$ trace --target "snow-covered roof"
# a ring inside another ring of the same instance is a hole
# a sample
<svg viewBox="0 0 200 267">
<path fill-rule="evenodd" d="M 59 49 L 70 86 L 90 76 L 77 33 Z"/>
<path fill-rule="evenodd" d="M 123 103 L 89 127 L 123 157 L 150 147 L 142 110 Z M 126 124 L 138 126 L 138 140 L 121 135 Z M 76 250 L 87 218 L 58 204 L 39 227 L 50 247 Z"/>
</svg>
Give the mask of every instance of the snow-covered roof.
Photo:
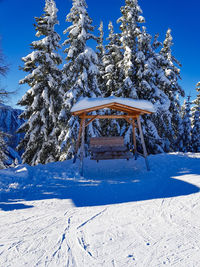
<svg viewBox="0 0 200 267">
<path fill-rule="evenodd" d="M 118 104 L 126 106 L 131 108 L 135 108 L 135 109 L 147 111 L 151 113 L 155 112 L 153 104 L 151 102 L 144 100 L 135 100 L 127 98 L 122 98 L 111 96 L 112 97 L 102 98 L 83 98 L 75 104 L 71 110 L 72 113 L 79 112 L 77 111 L 82 111 L 93 108 L 97 107 L 101 108 L 101 106 L 103 106 L 113 104 Z"/>
</svg>

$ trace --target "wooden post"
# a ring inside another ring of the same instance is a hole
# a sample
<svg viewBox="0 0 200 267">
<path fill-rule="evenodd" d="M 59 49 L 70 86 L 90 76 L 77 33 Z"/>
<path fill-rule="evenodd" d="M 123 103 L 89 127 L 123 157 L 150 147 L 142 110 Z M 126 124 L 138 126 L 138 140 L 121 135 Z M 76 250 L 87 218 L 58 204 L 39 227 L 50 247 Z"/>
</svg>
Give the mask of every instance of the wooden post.
<svg viewBox="0 0 200 267">
<path fill-rule="evenodd" d="M 76 145 L 74 157 L 73 162 L 73 164 L 76 162 L 77 154 L 80 142 L 81 135 L 83 122 L 83 119 L 81 119 L 80 127 L 79 130 L 78 139 Z"/>
<path fill-rule="evenodd" d="M 148 171 L 150 170 L 147 158 L 147 152 L 144 140 L 142 129 L 140 120 L 140 116 L 138 116 L 137 119 L 138 126 L 140 134 L 140 136 L 142 144 L 143 150 L 143 154 L 145 159 L 146 167 Z"/>
<path fill-rule="evenodd" d="M 133 141 L 134 149 L 135 161 L 137 158 L 137 152 L 136 141 L 135 126 L 135 120 L 133 117 L 132 121 L 132 125 L 133 137 Z"/>
<path fill-rule="evenodd" d="M 83 118 L 82 129 L 82 133 L 81 148 L 81 160 L 80 173 L 82 177 L 83 175 L 83 166 L 84 152 L 85 138 L 85 118 Z"/>
</svg>

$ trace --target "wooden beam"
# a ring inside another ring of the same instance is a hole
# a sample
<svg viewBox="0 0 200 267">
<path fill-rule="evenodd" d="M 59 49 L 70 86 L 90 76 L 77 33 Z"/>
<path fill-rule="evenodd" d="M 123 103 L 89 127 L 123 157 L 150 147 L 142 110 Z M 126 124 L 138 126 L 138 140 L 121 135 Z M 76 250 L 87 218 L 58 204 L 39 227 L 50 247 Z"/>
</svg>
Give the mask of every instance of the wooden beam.
<svg viewBox="0 0 200 267">
<path fill-rule="evenodd" d="M 109 108 L 111 104 L 109 103 L 110 104 L 106 104 L 93 107 L 80 110 L 79 110 L 72 112 L 72 115 L 80 115 L 80 114 L 94 111 L 106 108 Z"/>
<path fill-rule="evenodd" d="M 85 127 L 86 127 L 93 121 L 98 117 L 98 115 L 94 115 L 94 117 L 89 120 L 86 124 Z"/>
<path fill-rule="evenodd" d="M 120 107 L 117 105 L 113 105 L 109 107 L 110 109 L 119 111 L 124 112 L 131 113 L 132 112 L 133 113 L 134 112 L 134 113 L 139 115 L 141 113 L 139 112 L 135 112 L 136 111 L 130 108 L 127 108 L 123 107 L 125 108 Z"/>
<path fill-rule="evenodd" d="M 83 115 L 78 116 L 82 119 L 84 118 L 87 119 L 94 119 L 92 118 L 97 119 L 127 119 L 125 118 L 131 119 L 133 118 L 133 115 L 85 115 L 85 116 Z M 136 115 L 134 118 L 136 119 L 137 117 Z"/>
<path fill-rule="evenodd" d="M 132 122 L 130 118 L 125 118 L 127 117 L 123 118 L 130 124 L 132 124 Z"/>
<path fill-rule="evenodd" d="M 135 111 L 140 114 L 152 114 L 152 112 L 138 108 L 137 108 L 130 106 L 122 104 L 116 102 L 111 104 L 113 104 L 113 106 L 120 108 L 121 108 L 122 111 L 126 109 L 127 110 L 129 110 L 129 112 L 135 112 Z"/>
<path fill-rule="evenodd" d="M 85 138 L 85 118 L 83 118 L 82 129 L 81 144 L 81 160 L 80 173 L 82 177 L 83 175 L 83 166 L 84 152 Z"/>
<path fill-rule="evenodd" d="M 138 116 L 137 119 L 138 126 L 141 140 L 142 145 L 143 149 L 143 153 L 145 160 L 146 166 L 148 171 L 150 170 L 147 158 L 147 152 L 144 140 L 142 129 L 141 125 L 140 116 Z"/>
<path fill-rule="evenodd" d="M 126 112 L 131 112 L 139 114 L 152 114 L 152 112 L 138 108 L 137 108 L 130 106 L 122 104 L 115 102 L 110 103 L 96 106 L 90 108 L 86 108 L 81 110 L 79 110 L 72 112 L 72 115 L 80 115 L 80 114 L 94 111 L 106 108 L 115 109 L 119 111 Z"/>
<path fill-rule="evenodd" d="M 74 164 L 76 162 L 77 154 L 80 142 L 81 135 L 83 122 L 83 119 L 81 119 L 81 121 L 79 129 L 78 139 L 76 144 L 75 153 L 73 161 Z"/>
</svg>

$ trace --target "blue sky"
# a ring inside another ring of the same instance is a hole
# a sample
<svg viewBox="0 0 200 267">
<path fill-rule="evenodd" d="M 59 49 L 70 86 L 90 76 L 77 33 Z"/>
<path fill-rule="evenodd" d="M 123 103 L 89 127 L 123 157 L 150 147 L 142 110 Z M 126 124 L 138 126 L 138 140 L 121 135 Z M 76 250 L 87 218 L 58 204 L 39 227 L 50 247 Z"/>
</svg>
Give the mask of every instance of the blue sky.
<svg viewBox="0 0 200 267">
<path fill-rule="evenodd" d="M 164 40 L 165 34 L 168 28 L 171 28 L 174 42 L 173 51 L 174 56 L 182 63 L 181 74 L 182 80 L 180 83 L 187 94 L 191 94 L 194 100 L 196 94 L 195 85 L 200 79 L 200 22 L 199 18 L 200 0 L 192 0 L 188 1 L 184 0 L 138 0 L 146 20 L 146 26 L 149 33 L 153 35 L 159 32 L 160 36 L 160 41 Z M 15 105 L 29 87 L 19 84 L 17 82 L 27 74 L 19 70 L 19 66 L 23 66 L 21 57 L 26 56 L 30 51 L 30 45 L 32 41 L 36 40 L 34 25 L 34 17 L 40 16 L 43 12 L 44 4 L 45 0 L 0 0 L 0 28 L 1 44 L 6 60 L 10 67 L 7 77 L 2 81 L 3 85 L 9 90 L 17 90 L 16 95 L 10 99 L 8 104 Z M 124 0 L 87 0 L 89 16 L 93 19 L 93 24 L 98 28 L 101 20 L 103 20 L 105 29 L 111 19 L 115 26 L 115 31 L 118 31 L 118 26 L 115 21 L 121 16 L 120 7 L 124 4 Z M 60 24 L 56 29 L 64 42 L 65 37 L 62 33 L 67 26 L 65 18 L 69 12 L 72 5 L 72 0 L 55 0 L 59 10 L 58 17 Z"/>
</svg>

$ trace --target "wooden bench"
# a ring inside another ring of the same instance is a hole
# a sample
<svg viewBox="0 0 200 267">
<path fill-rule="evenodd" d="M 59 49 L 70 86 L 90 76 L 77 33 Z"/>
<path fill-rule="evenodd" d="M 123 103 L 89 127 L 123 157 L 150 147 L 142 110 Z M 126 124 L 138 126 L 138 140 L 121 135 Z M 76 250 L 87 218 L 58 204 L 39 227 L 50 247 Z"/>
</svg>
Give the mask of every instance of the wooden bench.
<svg viewBox="0 0 200 267">
<path fill-rule="evenodd" d="M 126 146 L 124 145 L 124 141 L 123 137 L 99 137 L 97 138 L 91 138 L 90 141 L 90 145 L 89 149 L 91 153 L 91 159 L 99 161 L 99 160 L 116 159 L 128 159 L 133 158 L 133 154 L 129 151 L 128 150 Z"/>
</svg>

